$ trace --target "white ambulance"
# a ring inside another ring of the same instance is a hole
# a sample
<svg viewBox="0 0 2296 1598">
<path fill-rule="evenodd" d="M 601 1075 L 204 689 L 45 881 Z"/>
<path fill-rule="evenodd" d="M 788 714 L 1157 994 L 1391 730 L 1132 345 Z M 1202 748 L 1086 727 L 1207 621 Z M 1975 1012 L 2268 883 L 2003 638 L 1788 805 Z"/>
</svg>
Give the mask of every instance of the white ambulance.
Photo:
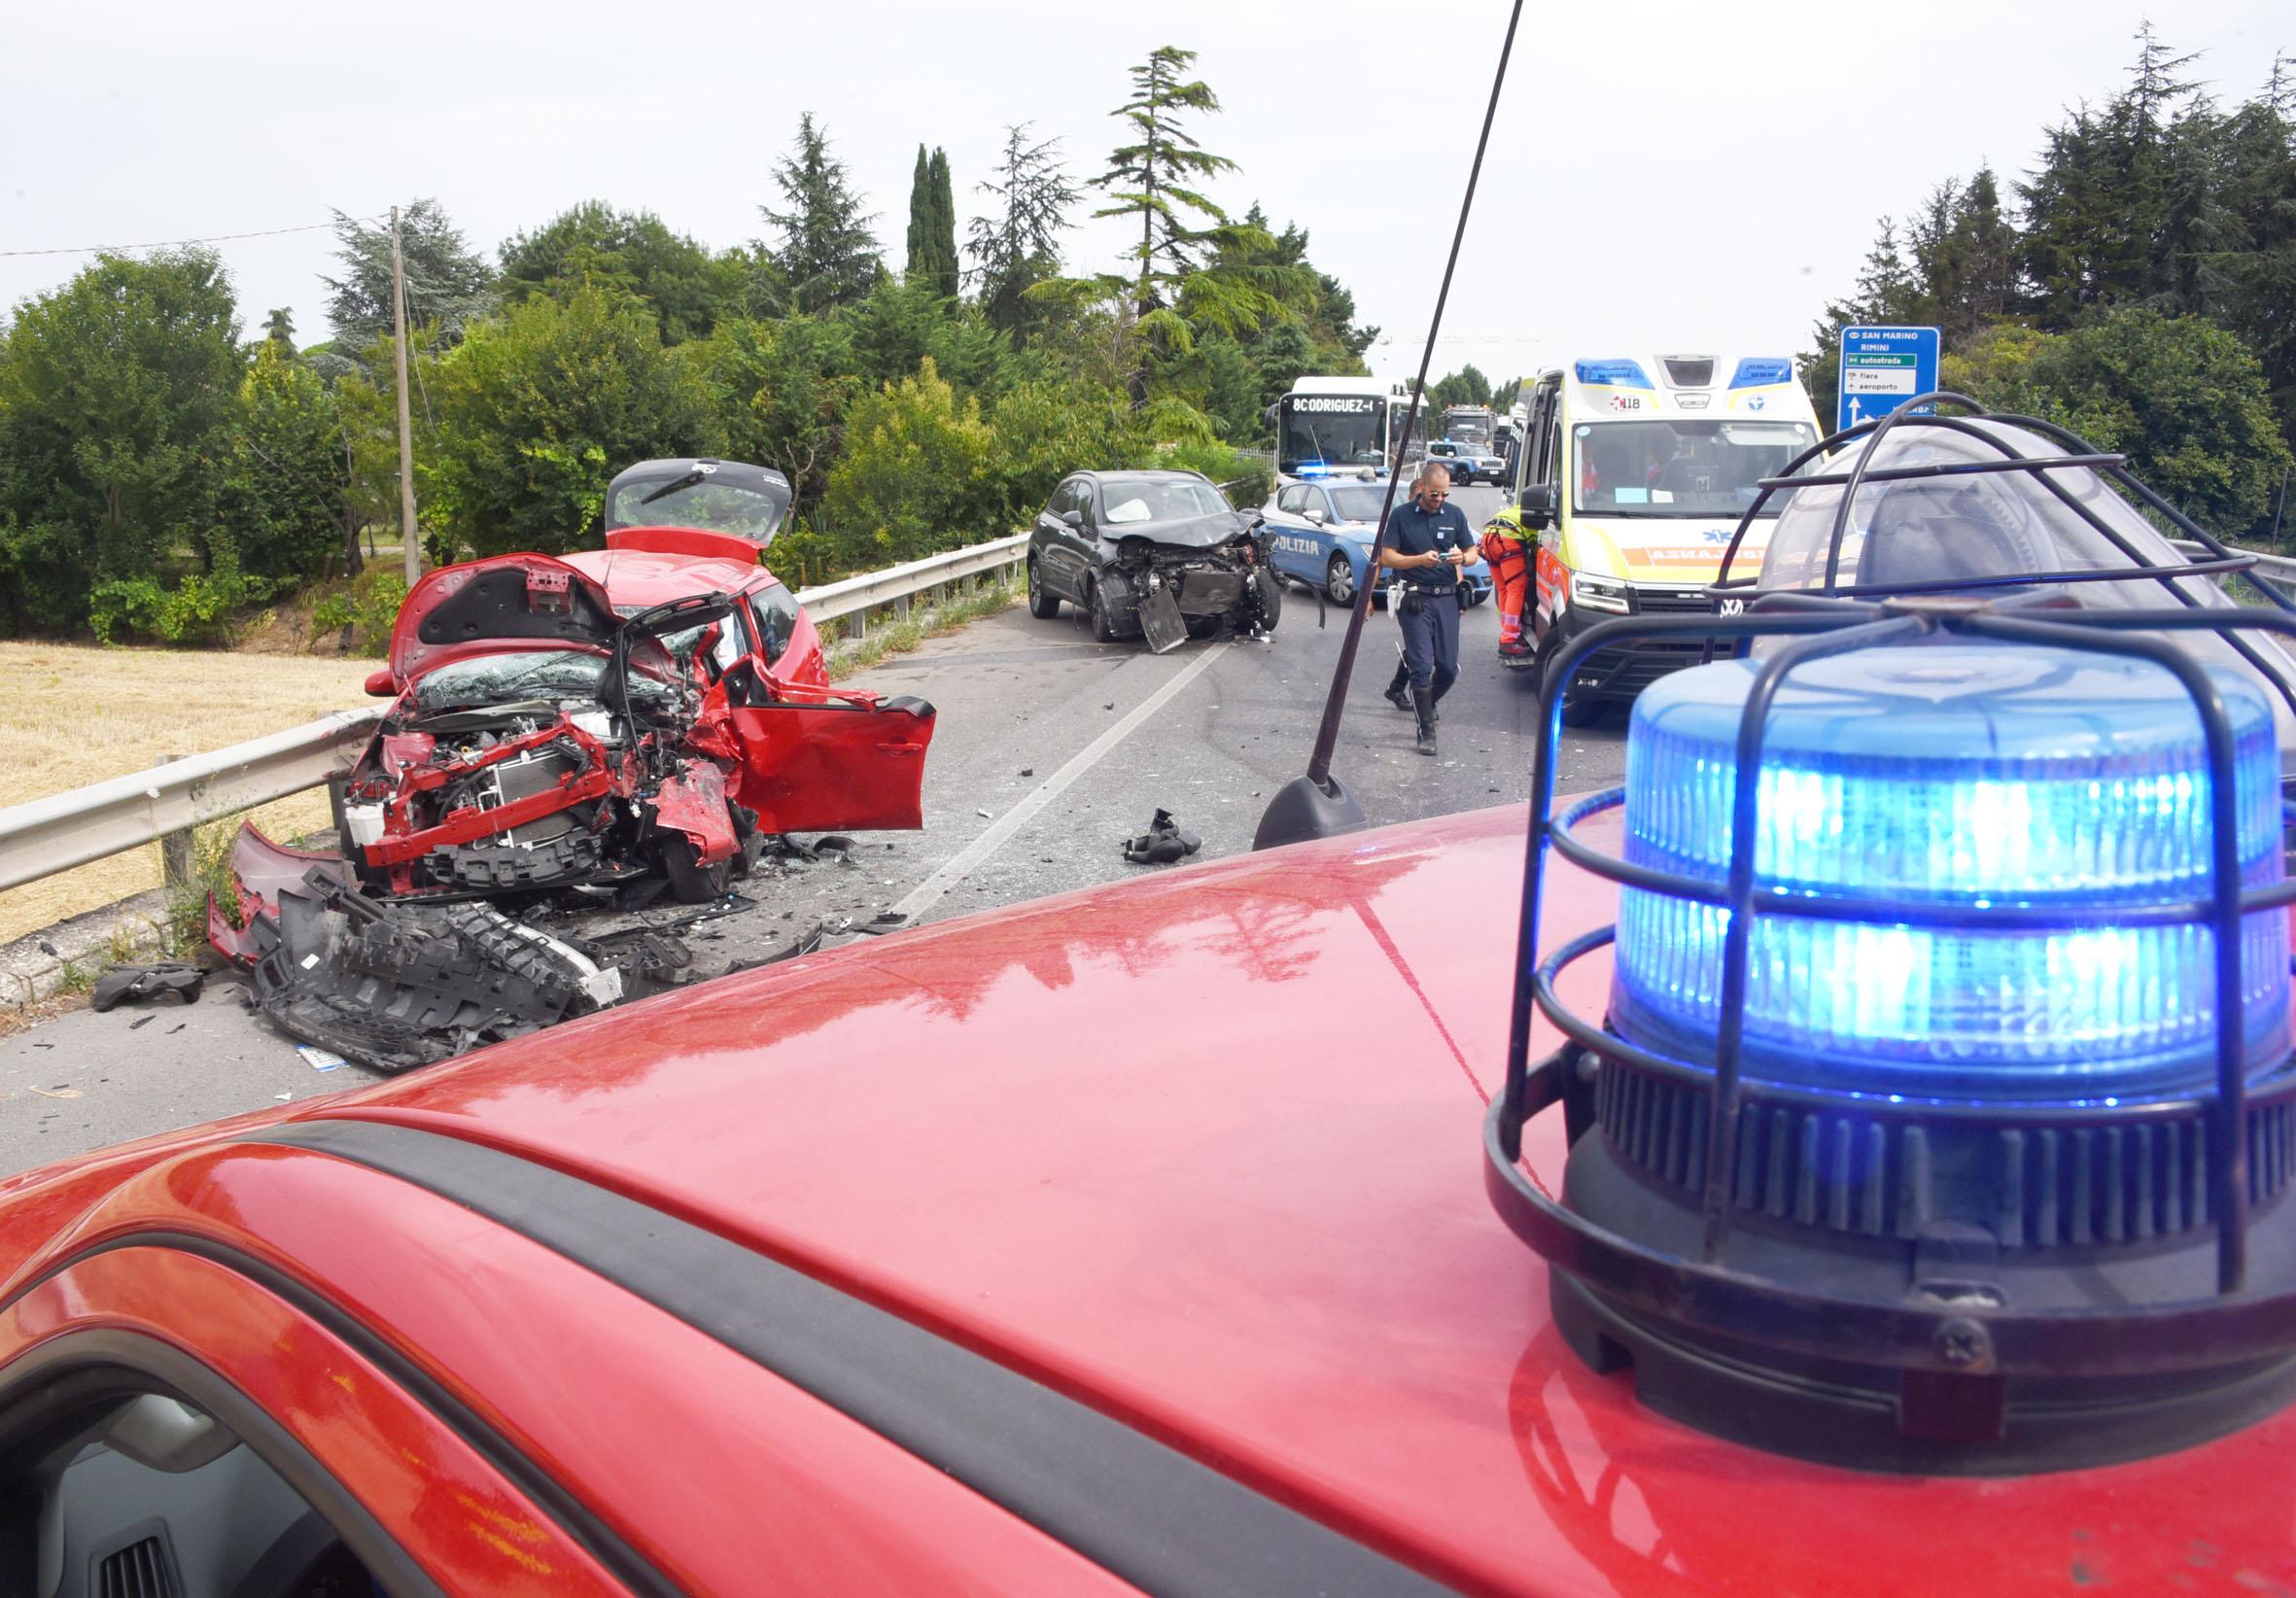
<svg viewBox="0 0 2296 1598">
<path fill-rule="evenodd" d="M 1709 611 L 1704 589 L 1718 577 L 1724 550 L 1764 477 L 1774 475 L 1822 436 L 1813 408 L 1788 358 L 1696 355 L 1583 359 L 1540 376 L 1533 391 L 1517 486 L 1522 527 L 1537 542 L 1533 583 L 1527 585 L 1525 634 L 1537 648 L 1523 663 L 1547 671 L 1560 642 L 1597 622 L 1620 615 Z M 1668 670 L 1697 661 L 1701 644 L 1640 644 L 1601 650 L 1580 663 L 1565 693 L 1565 720 L 1586 726 Z M 1769 515 L 1752 525 L 1730 568 L 1732 576 L 1755 576 L 1768 542 Z"/>
</svg>

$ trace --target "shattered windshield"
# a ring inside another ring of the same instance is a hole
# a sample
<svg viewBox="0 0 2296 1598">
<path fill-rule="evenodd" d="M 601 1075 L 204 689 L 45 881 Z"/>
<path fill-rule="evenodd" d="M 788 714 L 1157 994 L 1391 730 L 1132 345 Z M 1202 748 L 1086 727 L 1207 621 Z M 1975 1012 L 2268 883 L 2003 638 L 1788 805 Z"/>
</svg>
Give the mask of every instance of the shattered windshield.
<svg viewBox="0 0 2296 1598">
<path fill-rule="evenodd" d="M 491 653 L 450 662 L 423 676 L 413 687 L 417 712 L 427 713 L 532 699 L 596 699 L 601 679 L 609 662 L 604 655 L 573 650 L 538 650 Z M 629 681 L 632 701 L 647 707 L 669 707 L 675 695 L 668 685 L 635 671 Z"/>
<path fill-rule="evenodd" d="M 1232 508 L 1222 495 L 1208 483 L 1185 479 L 1172 481 L 1110 482 L 1104 485 L 1106 509 L 1102 520 L 1119 526 L 1193 519 L 1227 512 Z"/>
</svg>

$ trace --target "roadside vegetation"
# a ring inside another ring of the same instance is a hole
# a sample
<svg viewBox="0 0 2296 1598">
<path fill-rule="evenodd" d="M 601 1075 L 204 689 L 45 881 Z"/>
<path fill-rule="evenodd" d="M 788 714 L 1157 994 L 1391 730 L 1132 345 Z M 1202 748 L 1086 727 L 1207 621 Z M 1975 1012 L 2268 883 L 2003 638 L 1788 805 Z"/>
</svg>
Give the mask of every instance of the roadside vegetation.
<svg viewBox="0 0 2296 1598">
<path fill-rule="evenodd" d="M 2219 101 L 2147 24 L 2125 86 L 2101 104 L 2082 104 L 2043 130 L 2035 169 L 2007 189 L 1990 168 L 1941 182 L 1908 214 L 1885 218 L 1854 294 L 1826 309 L 1800 371 L 1822 417 L 1833 414 L 1843 326 L 1930 324 L 1942 330 L 1944 388 L 2068 427 L 2101 448 L 2125 453 L 2136 475 L 2224 538 L 2257 542 L 2273 532 L 2296 456 L 2296 60 L 2279 58 L 2263 89 L 2236 105 Z"/>
<path fill-rule="evenodd" d="M 1358 372 L 1371 338 L 1345 287 L 1311 264 L 1308 234 L 1253 207 L 1234 216 L 1197 191 L 1206 171 L 1235 172 L 1196 138 L 1220 102 L 1168 47 L 1133 70 L 1121 145 L 1096 177 L 1079 174 L 1059 143 L 1012 126 L 995 166 L 967 188 L 966 223 L 945 154 L 920 146 L 901 254 L 810 113 L 759 196 L 760 238 L 713 249 L 646 212 L 584 203 L 482 254 L 434 199 L 403 207 L 414 470 L 426 560 L 595 546 L 604 489 L 615 469 L 642 458 L 703 454 L 756 461 L 789 475 L 797 501 L 770 563 L 795 587 L 1005 534 L 1029 518 L 1060 474 L 1080 466 L 1192 466 L 1257 498 L 1264 410 L 1303 371 Z M 378 533 L 396 539 L 399 503 L 389 229 L 343 217 L 329 305 L 333 336 L 311 344 L 275 309 L 253 341 L 218 258 L 195 250 L 100 257 L 65 286 L 19 305 L 0 338 L 0 635 L 229 646 L 266 611 L 308 618 L 308 648 L 371 648 L 401 594 L 398 573 L 370 565 Z M 1102 271 L 1063 260 L 1063 240 L 1086 208 L 1137 220 L 1139 246 Z"/>
</svg>

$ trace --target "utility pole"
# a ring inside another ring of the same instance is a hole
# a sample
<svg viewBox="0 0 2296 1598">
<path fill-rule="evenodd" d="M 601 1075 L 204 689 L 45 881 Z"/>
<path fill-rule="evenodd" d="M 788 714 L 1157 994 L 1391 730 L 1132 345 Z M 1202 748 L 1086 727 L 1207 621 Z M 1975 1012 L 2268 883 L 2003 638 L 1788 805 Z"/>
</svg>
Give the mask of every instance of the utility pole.
<svg viewBox="0 0 2296 1598">
<path fill-rule="evenodd" d="M 391 209 L 394 333 L 400 478 L 405 584 L 411 589 L 421 573 L 421 553 L 416 530 L 415 504 L 411 470 L 411 432 L 406 346 L 405 297 L 400 229 L 400 208 L 395 205 Z"/>
</svg>

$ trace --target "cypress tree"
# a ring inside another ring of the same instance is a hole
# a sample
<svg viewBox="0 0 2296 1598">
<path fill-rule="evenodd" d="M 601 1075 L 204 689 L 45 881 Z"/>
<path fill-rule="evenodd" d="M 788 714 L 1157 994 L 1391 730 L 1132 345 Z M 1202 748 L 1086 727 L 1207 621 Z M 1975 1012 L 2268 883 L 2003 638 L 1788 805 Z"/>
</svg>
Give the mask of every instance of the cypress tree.
<svg viewBox="0 0 2296 1598">
<path fill-rule="evenodd" d="M 934 229 L 933 206 L 934 200 L 928 156 L 925 147 L 921 142 L 917 154 L 909 201 L 904 279 L 913 286 L 937 278 L 937 268 L 933 261 L 931 248 Z"/>
<path fill-rule="evenodd" d="M 959 262 L 956 236 L 957 221 L 949 164 L 943 148 L 935 147 L 927 163 L 926 176 L 931 192 L 932 232 L 929 241 L 937 294 L 954 299 L 959 292 Z"/>
</svg>

